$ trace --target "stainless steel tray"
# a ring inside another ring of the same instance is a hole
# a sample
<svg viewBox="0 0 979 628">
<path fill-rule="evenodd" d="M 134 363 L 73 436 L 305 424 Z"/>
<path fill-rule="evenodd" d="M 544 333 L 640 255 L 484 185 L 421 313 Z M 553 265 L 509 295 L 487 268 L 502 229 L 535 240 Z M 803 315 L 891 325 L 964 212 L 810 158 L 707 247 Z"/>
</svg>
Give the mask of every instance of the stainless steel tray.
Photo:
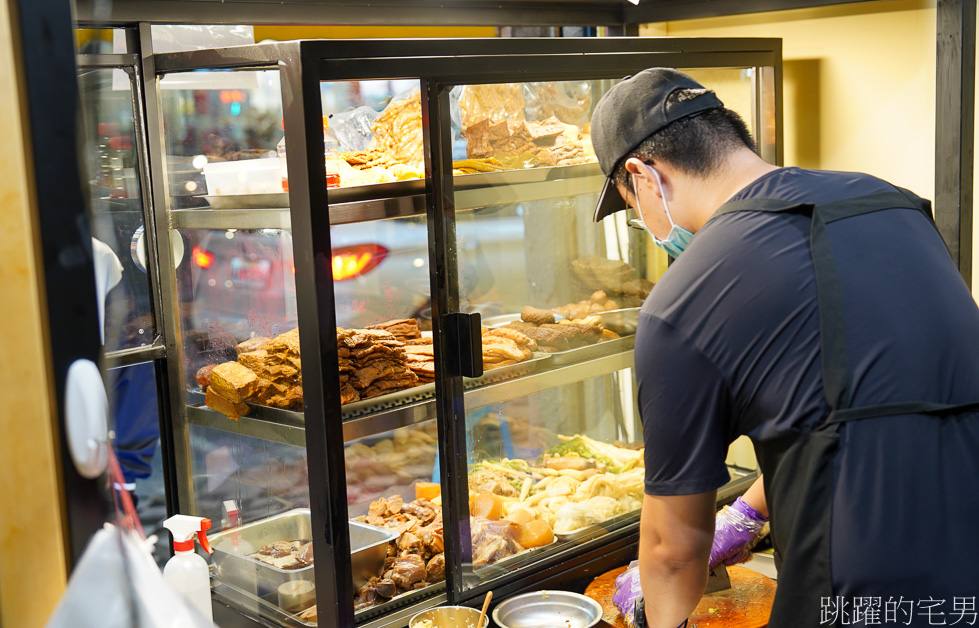
<svg viewBox="0 0 979 628">
<path fill-rule="evenodd" d="M 464 378 L 464 385 L 466 389 L 476 388 L 484 385 L 507 380 L 522 376 L 536 371 L 541 363 L 550 359 L 550 354 L 535 352 L 530 359 L 514 364 L 484 371 L 482 376 L 474 378 Z"/>
<path fill-rule="evenodd" d="M 424 179 L 411 179 L 413 180 L 335 188 L 329 188 L 330 204 L 359 203 L 380 199 L 401 197 L 411 195 L 424 194 Z M 288 192 L 276 193 L 236 195 L 204 195 L 212 209 L 243 209 L 290 208 L 290 200 Z"/>
<path fill-rule="evenodd" d="M 389 393 L 373 398 L 349 403 L 342 406 L 343 415 L 344 419 L 399 406 L 431 398 L 435 396 L 435 383 L 431 383 Z M 535 372 L 541 363 L 550 359 L 552 355 L 544 353 L 534 353 L 531 358 L 522 362 L 485 371 L 482 376 L 474 378 L 464 378 L 464 388 L 468 390 L 486 385 L 516 378 Z"/>
<path fill-rule="evenodd" d="M 301 619 L 298 613 L 289 613 L 277 605 L 277 597 L 275 593 L 260 597 L 225 582 L 212 579 L 212 590 L 218 598 L 235 606 L 272 621 L 277 625 L 289 628 L 310 628 L 318 626 L 317 622 L 312 622 Z M 419 611 L 445 601 L 445 581 L 439 581 L 423 588 L 410 591 L 379 604 L 355 612 L 355 621 L 359 624 L 369 619 L 385 615 L 403 614 L 405 619 Z M 441 600 L 430 601 L 441 592 Z M 413 605 L 416 610 L 410 610 Z"/>
<path fill-rule="evenodd" d="M 357 401 L 342 405 L 342 414 L 344 419 L 363 415 L 381 410 L 400 406 L 434 397 L 435 391 L 435 383 L 431 383 L 392 392 L 369 399 Z"/>
<path fill-rule="evenodd" d="M 604 327 L 620 335 L 635 335 L 638 323 L 639 307 L 625 308 L 592 314 L 600 319 Z"/>
<path fill-rule="evenodd" d="M 560 542 L 582 542 L 605 534 L 623 525 L 639 520 L 640 511 L 636 510 L 628 513 L 617 515 L 598 524 L 594 524 L 568 533 L 555 533 L 556 540 Z"/>
<path fill-rule="evenodd" d="M 592 313 L 588 316 L 594 316 L 600 319 L 604 327 L 621 335 L 630 335 L 635 333 L 638 321 L 639 307 L 633 307 Z M 488 327 L 499 327 L 509 323 L 522 320 L 520 313 L 515 313 L 490 317 L 483 319 L 482 324 Z M 555 313 L 555 321 L 560 321 L 565 317 Z"/>
<path fill-rule="evenodd" d="M 276 593 L 279 586 L 287 582 L 298 580 L 314 581 L 312 570 L 314 565 L 292 570 L 280 569 L 249 557 L 251 553 L 272 542 L 312 538 L 312 528 L 309 509 L 295 509 L 288 512 L 209 536 L 209 541 L 214 550 L 213 559 L 217 578 L 258 597 Z M 354 589 L 358 589 L 373 575 L 377 575 L 383 565 L 387 550 L 387 543 L 396 537 L 391 531 L 350 520 L 351 556 Z"/>
<path fill-rule="evenodd" d="M 522 563 L 526 560 L 550 548 L 559 542 L 555 535 L 555 539 L 550 543 L 541 546 L 525 549 L 522 551 L 499 560 L 493 563 L 482 564 L 477 566 L 473 566 L 473 570 L 476 575 L 484 578 L 489 574 L 493 574 L 488 577 L 494 577 L 503 573 L 510 573 L 508 567 L 515 563 Z M 492 572 L 500 572 L 495 574 Z"/>
<path fill-rule="evenodd" d="M 596 313 L 589 315 L 598 317 L 606 328 L 619 334 L 620 338 L 600 342 L 575 349 L 545 354 L 550 356 L 552 365 L 559 366 L 598 358 L 632 349 L 634 345 L 634 336 L 638 321 L 639 308 L 624 308 L 620 309 Z M 490 327 L 500 327 L 512 322 L 521 320 L 520 313 L 490 317 L 483 320 L 483 325 Z M 555 314 L 555 320 L 560 320 L 562 316 Z"/>
<path fill-rule="evenodd" d="M 503 326 L 512 322 L 522 321 L 520 312 L 489 317 L 482 319 L 481 324 L 486 327 L 494 328 Z M 564 317 L 558 314 L 554 314 L 555 321 L 561 321 Z"/>
<path fill-rule="evenodd" d="M 236 608 L 272 621 L 275 625 L 290 628 L 304 628 L 317 627 L 316 623 L 305 621 L 299 618 L 299 614 L 286 612 L 277 605 L 277 597 L 275 593 L 260 597 L 226 582 L 212 579 L 212 591 L 218 599 Z"/>
<path fill-rule="evenodd" d="M 633 335 L 605 341 L 579 348 L 547 354 L 551 357 L 551 364 L 555 366 L 577 363 L 631 350 L 635 343 L 635 336 Z"/>
<path fill-rule="evenodd" d="M 212 209 L 218 210 L 229 209 L 252 209 L 275 208 L 289 208 L 289 193 L 270 193 L 266 194 L 228 195 L 205 195 L 204 197 Z"/>
<path fill-rule="evenodd" d="M 389 393 L 369 399 L 345 404 L 341 407 L 344 420 L 361 416 L 382 410 L 400 407 L 416 402 L 434 398 L 435 392 L 434 382 Z M 468 390 L 485 385 L 513 379 L 536 372 L 542 363 L 550 360 L 552 354 L 542 353 L 534 353 L 532 358 L 519 363 L 485 371 L 483 376 L 475 378 L 464 378 L 464 387 Z M 280 423 L 302 425 L 302 412 L 282 409 L 249 403 L 250 411 L 247 416 Z M 205 406 L 203 391 L 196 387 L 187 391 L 194 397 L 188 400 L 191 405 Z"/>
</svg>

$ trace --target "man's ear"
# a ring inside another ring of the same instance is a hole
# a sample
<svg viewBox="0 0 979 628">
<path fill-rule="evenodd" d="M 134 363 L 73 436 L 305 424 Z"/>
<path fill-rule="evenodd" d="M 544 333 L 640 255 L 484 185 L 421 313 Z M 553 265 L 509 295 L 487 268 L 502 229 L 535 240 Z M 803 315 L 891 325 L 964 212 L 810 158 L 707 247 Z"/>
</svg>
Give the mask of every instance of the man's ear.
<svg viewBox="0 0 979 628">
<path fill-rule="evenodd" d="M 657 183 L 657 175 L 659 175 L 665 188 L 666 184 L 665 176 L 659 171 L 654 172 L 655 162 L 647 163 L 637 158 L 630 158 L 625 163 L 625 168 L 632 176 L 641 180 L 644 185 L 649 187 L 657 197 L 662 198 L 662 192 L 660 187 Z"/>
<path fill-rule="evenodd" d="M 648 177 L 648 172 L 646 169 L 644 162 L 637 158 L 628 158 L 625 163 L 625 167 L 627 172 L 634 176 Z"/>
</svg>

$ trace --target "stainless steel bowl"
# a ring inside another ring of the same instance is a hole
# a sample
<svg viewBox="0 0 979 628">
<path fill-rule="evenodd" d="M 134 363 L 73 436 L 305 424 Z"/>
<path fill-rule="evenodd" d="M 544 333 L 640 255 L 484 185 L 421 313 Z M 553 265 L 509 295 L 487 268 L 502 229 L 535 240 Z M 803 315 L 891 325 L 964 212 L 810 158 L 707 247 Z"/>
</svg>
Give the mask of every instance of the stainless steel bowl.
<svg viewBox="0 0 979 628">
<path fill-rule="evenodd" d="M 494 622 L 501 628 L 540 628 L 544 626 L 558 628 L 589 628 L 598 624 L 603 614 L 602 607 L 595 601 L 583 595 L 564 591 L 547 590 L 519 595 L 508 599 L 499 604 L 492 614 Z"/>
<path fill-rule="evenodd" d="M 431 620 L 431 628 L 475 628 L 479 619 L 480 611 L 472 608 L 460 606 L 441 606 L 421 612 L 411 617 L 408 628 L 420 628 L 427 625 L 424 620 Z M 480 628 L 488 628 L 490 618 L 486 616 Z"/>
</svg>

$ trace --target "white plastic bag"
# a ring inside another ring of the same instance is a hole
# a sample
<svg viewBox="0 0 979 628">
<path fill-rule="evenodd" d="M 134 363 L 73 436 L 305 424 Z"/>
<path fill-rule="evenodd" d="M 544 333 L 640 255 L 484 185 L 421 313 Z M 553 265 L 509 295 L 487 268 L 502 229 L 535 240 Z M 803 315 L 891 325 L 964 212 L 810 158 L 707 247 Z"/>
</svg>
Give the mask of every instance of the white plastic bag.
<svg viewBox="0 0 979 628">
<path fill-rule="evenodd" d="M 543 120 L 555 115 L 562 123 L 577 125 L 580 129 L 585 127 L 590 123 L 591 103 L 591 81 L 563 81 L 561 82 L 531 82 L 522 84 L 523 95 L 526 103 L 527 120 Z"/>
<path fill-rule="evenodd" d="M 329 119 L 329 126 L 339 143 L 341 151 L 365 151 L 369 148 L 373 134 L 371 126 L 381 113 L 367 106 L 362 106 L 354 109 L 332 115 Z"/>
<path fill-rule="evenodd" d="M 81 559 L 73 571 L 65 593 L 47 624 L 47 628 L 214 628 L 214 624 L 204 618 L 185 601 L 182 595 L 166 583 L 150 552 L 151 542 L 141 540 L 136 532 L 107 524 L 104 528 L 94 535 Z"/>
</svg>

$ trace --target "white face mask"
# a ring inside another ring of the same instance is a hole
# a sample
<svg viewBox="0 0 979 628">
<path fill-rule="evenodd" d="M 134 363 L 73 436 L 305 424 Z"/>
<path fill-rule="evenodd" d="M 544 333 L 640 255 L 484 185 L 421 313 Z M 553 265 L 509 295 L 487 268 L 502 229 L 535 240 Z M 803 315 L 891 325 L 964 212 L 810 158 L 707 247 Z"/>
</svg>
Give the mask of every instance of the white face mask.
<svg viewBox="0 0 979 628">
<path fill-rule="evenodd" d="M 661 240 L 649 229 L 644 220 L 640 204 L 635 175 L 632 176 L 633 192 L 636 199 L 637 213 L 645 231 L 651 236 L 655 243 L 663 249 L 671 256 L 676 258 L 684 251 L 693 237 L 693 233 L 677 225 L 673 219 L 669 209 L 659 173 L 653 168 L 647 164 L 643 164 L 652 174 L 655 179 L 660 190 L 666 214 L 671 225 L 671 229 L 666 239 Z"/>
</svg>

